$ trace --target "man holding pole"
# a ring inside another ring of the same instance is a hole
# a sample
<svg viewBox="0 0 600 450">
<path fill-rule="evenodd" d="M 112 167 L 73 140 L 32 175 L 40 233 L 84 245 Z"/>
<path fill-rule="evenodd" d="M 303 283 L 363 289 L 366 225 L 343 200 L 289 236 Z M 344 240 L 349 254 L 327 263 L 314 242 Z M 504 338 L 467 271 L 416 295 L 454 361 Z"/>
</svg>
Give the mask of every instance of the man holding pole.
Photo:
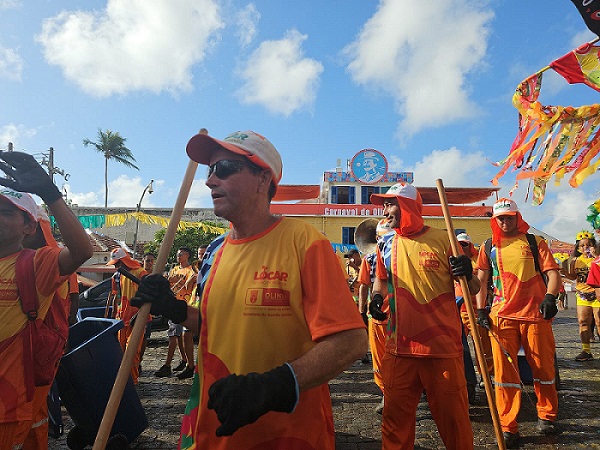
<svg viewBox="0 0 600 450">
<path fill-rule="evenodd" d="M 348 290 L 345 277 L 329 241 L 314 228 L 300 221 L 273 216 L 270 212 L 270 204 L 282 174 L 281 158 L 274 146 L 265 138 L 251 131 L 233 133 L 221 141 L 200 133 L 191 139 L 187 147 L 188 155 L 194 160 L 209 167 L 206 184 L 210 188 L 216 215 L 229 220 L 232 225 L 230 232 L 210 245 L 198 276 L 199 310 L 176 299 L 164 278 L 153 274 L 142 280 L 135 303 L 151 302 L 153 314 L 162 314 L 198 333 L 200 337 L 197 366 L 190 398 L 182 426 L 180 444 L 181 449 L 281 449 L 298 448 L 318 450 L 333 450 L 335 445 L 331 405 L 327 382 L 367 352 L 367 336 L 363 322 Z"/>
<path fill-rule="evenodd" d="M 31 155 L 19 152 L 0 152 L 0 169 L 9 178 L 0 178 L 0 192 L 0 370 L 0 449 L 46 449 L 48 444 L 48 426 L 46 398 L 52 382 L 42 385 L 36 382 L 33 359 L 28 362 L 26 345 L 28 333 L 25 329 L 29 318 L 22 310 L 17 281 L 24 267 L 18 264 L 28 256 L 24 248 L 25 239 L 34 235 L 37 229 L 37 205 L 27 191 L 42 197 L 59 226 L 66 247 L 44 245 L 37 249 L 33 257 L 33 291 L 37 297 L 39 316 L 45 318 L 52 302 L 63 300 L 54 293 L 82 263 L 92 256 L 92 247 L 88 237 L 77 218 L 66 205 L 60 192 L 47 174 Z M 54 360 L 46 363 L 49 368 L 58 363 L 60 355 Z M 31 357 L 31 346 L 27 346 Z"/>
<path fill-rule="evenodd" d="M 521 381 L 517 361 L 517 353 L 522 345 L 532 370 L 534 388 L 537 399 L 537 431 L 545 435 L 558 433 L 555 423 L 558 411 L 558 399 L 555 381 L 555 344 L 551 321 L 557 312 L 556 300 L 561 284 L 558 267 L 545 241 L 541 238 L 526 234 L 530 226 L 523 220 L 515 201 L 503 198 L 494 204 L 492 217 L 490 221 L 492 232 L 491 245 L 488 257 L 485 244 L 481 246 L 477 263 L 479 278 L 482 286 L 487 286 L 490 275 L 493 281 L 494 295 L 490 312 L 486 307 L 486 293 L 483 289 L 477 296 L 477 312 L 479 325 L 488 329 L 492 339 L 496 401 L 504 438 L 507 448 L 516 448 L 520 444 L 517 419 L 521 404 Z"/>
<path fill-rule="evenodd" d="M 464 255 L 452 256 L 447 232 L 423 225 L 421 197 L 416 188 L 409 184 L 400 183 L 391 187 L 386 194 L 372 194 L 371 202 L 384 208 L 383 213 L 395 233 L 386 235 L 382 247 L 378 249 L 376 272 L 370 309 L 372 316 L 385 317 L 381 309 L 385 297 L 389 298 L 388 336 L 382 368 L 385 397 L 382 425 L 382 450 L 414 449 L 417 406 L 422 392 L 426 391 L 429 406 L 446 449 L 464 450 L 473 449 L 473 434 L 469 418 L 468 402 L 462 355 L 461 324 L 455 302 L 453 277 L 465 276 L 468 280 L 469 292 L 476 293 L 480 283 L 472 274 L 471 260 Z"/>
</svg>

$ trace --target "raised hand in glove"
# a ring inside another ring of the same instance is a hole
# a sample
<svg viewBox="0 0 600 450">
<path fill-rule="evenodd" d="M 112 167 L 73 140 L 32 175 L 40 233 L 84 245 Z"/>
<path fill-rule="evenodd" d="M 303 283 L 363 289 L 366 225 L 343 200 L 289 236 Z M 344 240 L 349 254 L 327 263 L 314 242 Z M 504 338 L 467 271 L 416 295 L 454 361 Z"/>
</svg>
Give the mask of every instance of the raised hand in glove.
<svg viewBox="0 0 600 450">
<path fill-rule="evenodd" d="M 213 383 L 209 389 L 208 408 L 214 410 L 221 424 L 216 431 L 217 436 L 230 436 L 241 427 L 253 423 L 266 413 L 272 411 L 291 413 L 297 404 L 299 392 L 294 373 L 289 364 L 284 364 L 264 373 L 253 372 L 246 375 L 229 375 Z"/>
<path fill-rule="evenodd" d="M 479 326 L 480 326 L 488 330 L 490 330 L 489 310 L 486 308 L 476 309 L 477 316 L 476 320 Z"/>
<path fill-rule="evenodd" d="M 151 303 L 151 309 L 150 313 L 154 315 L 161 315 L 171 320 L 175 323 L 180 323 L 185 321 L 187 317 L 187 302 L 177 299 L 171 290 L 168 280 L 159 274 L 152 274 L 143 278 L 134 297 L 130 300 L 130 304 L 135 307 L 140 307 L 145 303 Z"/>
<path fill-rule="evenodd" d="M 374 319 L 381 321 L 386 320 L 389 315 L 381 310 L 383 306 L 384 300 L 381 294 L 375 294 L 372 298 L 369 304 L 369 311 Z"/>
<path fill-rule="evenodd" d="M 461 255 L 457 256 L 450 256 L 449 261 L 453 276 L 456 277 L 465 276 L 468 282 L 472 279 L 473 273 L 472 263 L 470 259 L 465 255 Z"/>
<path fill-rule="evenodd" d="M 52 181 L 50 177 L 35 159 L 33 156 L 26 153 L 13 151 L 11 152 L 0 151 L 0 168 L 9 178 L 0 178 L 0 184 L 8 187 L 17 191 L 35 194 L 42 198 L 48 206 L 63 196 Z"/>
<path fill-rule="evenodd" d="M 553 318 L 557 314 L 558 310 L 556 303 L 556 296 L 550 294 L 546 294 L 542 302 L 541 302 L 539 310 L 545 320 L 549 320 Z"/>
</svg>

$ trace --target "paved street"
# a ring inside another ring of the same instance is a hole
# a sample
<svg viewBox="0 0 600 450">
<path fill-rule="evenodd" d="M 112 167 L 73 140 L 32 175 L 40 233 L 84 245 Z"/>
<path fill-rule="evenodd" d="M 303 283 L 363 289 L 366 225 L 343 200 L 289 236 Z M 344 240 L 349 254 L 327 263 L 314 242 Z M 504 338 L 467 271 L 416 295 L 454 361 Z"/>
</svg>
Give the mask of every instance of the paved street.
<svg viewBox="0 0 600 450">
<path fill-rule="evenodd" d="M 570 309 L 560 311 L 554 323 L 561 383 L 559 421 L 564 432 L 558 436 L 544 437 L 536 435 L 534 428 L 537 417 L 535 411 L 535 396 L 531 387 L 526 385 L 520 417 L 522 449 L 600 449 L 600 343 L 593 344 L 592 350 L 597 359 L 589 362 L 579 363 L 572 360 L 580 351 L 574 300 L 570 299 Z M 174 377 L 159 379 L 152 374 L 164 362 L 167 340 L 163 331 L 153 336 L 146 354 L 138 391 L 149 421 L 149 426 L 130 447 L 136 449 L 176 449 L 181 418 L 189 392 L 191 380 L 179 380 Z M 378 390 L 372 380 L 370 366 L 357 361 L 354 365 L 330 383 L 335 421 L 337 450 L 372 450 L 381 448 L 380 433 L 380 416 L 373 411 L 380 400 Z M 475 449 L 490 449 L 497 448 L 491 419 L 483 391 L 478 391 L 478 405 L 471 407 L 470 411 L 475 437 Z M 417 428 L 416 449 L 444 449 L 426 402 L 422 400 L 417 411 Z M 65 422 L 65 436 L 57 440 L 50 439 L 50 450 L 66 448 L 66 434 L 73 425 L 63 407 Z"/>
</svg>

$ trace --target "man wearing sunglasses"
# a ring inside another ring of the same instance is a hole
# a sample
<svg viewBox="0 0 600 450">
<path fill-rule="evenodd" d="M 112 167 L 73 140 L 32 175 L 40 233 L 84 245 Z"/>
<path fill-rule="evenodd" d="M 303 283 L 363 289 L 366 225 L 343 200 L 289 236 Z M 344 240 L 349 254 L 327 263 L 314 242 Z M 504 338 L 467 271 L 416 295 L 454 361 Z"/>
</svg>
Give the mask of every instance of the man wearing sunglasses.
<svg viewBox="0 0 600 450">
<path fill-rule="evenodd" d="M 198 275 L 199 309 L 176 300 L 162 278 L 151 275 L 143 280 L 138 292 L 139 303 L 152 302 L 152 314 L 162 314 L 198 333 L 200 337 L 197 366 L 191 396 L 181 429 L 180 448 L 245 450 L 259 448 L 333 450 L 335 446 L 331 405 L 327 382 L 367 352 L 367 337 L 364 324 L 347 287 L 345 275 L 329 242 L 319 231 L 299 220 L 274 216 L 270 211 L 270 204 L 282 175 L 281 156 L 266 138 L 250 131 L 232 133 L 222 141 L 201 133 L 191 138 L 186 150 L 191 159 L 208 166 L 206 185 L 210 188 L 215 214 L 232 222 L 230 233 L 216 239 L 208 248 Z"/>
</svg>

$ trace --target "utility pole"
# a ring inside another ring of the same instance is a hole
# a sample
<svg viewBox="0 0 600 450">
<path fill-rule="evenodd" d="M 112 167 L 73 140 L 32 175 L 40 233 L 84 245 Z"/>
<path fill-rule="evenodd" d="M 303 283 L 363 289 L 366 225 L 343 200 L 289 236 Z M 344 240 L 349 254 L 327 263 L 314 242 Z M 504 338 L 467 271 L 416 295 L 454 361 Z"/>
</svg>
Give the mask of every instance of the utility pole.
<svg viewBox="0 0 600 450">
<path fill-rule="evenodd" d="M 58 174 L 62 176 L 67 182 L 70 174 L 64 172 L 64 170 L 59 168 L 54 165 L 54 150 L 51 146 L 48 153 L 42 153 L 43 158 L 40 164 L 44 166 L 48 169 L 48 173 L 54 183 L 54 174 Z"/>
</svg>

